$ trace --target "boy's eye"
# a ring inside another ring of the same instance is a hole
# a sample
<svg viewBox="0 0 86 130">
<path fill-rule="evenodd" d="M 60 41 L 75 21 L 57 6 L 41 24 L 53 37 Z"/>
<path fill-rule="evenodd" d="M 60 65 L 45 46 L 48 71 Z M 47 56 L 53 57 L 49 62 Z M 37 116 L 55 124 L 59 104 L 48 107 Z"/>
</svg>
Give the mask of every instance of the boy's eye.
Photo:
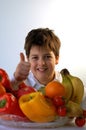
<svg viewBox="0 0 86 130">
<path fill-rule="evenodd" d="M 33 59 L 37 59 L 39 58 L 35 56 L 33 57 L 31 58 Z"/>
<path fill-rule="evenodd" d="M 45 58 L 48 58 L 46 59 L 51 58 L 53 57 L 50 55 L 46 55 Z"/>
<path fill-rule="evenodd" d="M 42 57 L 44 60 L 49 59 L 53 58 L 52 57 L 51 55 L 46 55 Z M 38 56 L 32 56 L 31 59 L 33 60 L 37 60 L 41 58 L 39 56 Z"/>
</svg>

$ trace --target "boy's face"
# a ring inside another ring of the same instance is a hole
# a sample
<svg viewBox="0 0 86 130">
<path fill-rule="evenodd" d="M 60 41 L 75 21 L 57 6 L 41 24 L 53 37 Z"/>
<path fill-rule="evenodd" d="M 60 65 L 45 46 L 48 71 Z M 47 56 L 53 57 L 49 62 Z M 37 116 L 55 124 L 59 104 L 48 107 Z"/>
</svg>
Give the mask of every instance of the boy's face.
<svg viewBox="0 0 86 130">
<path fill-rule="evenodd" d="M 30 51 L 30 54 L 28 59 L 30 63 L 31 67 L 31 70 L 36 79 L 42 84 L 46 84 L 45 85 L 52 80 L 53 80 L 55 73 L 55 65 L 58 64 L 58 58 L 59 58 L 58 56 L 56 57 L 53 52 L 42 47 L 38 46 L 33 46 Z"/>
</svg>

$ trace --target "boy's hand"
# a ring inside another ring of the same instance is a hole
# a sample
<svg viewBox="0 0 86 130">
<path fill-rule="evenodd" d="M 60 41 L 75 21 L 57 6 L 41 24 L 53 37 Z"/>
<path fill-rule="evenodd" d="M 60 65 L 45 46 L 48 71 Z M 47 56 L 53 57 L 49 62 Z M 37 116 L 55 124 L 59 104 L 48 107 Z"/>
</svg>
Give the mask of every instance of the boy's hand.
<svg viewBox="0 0 86 130">
<path fill-rule="evenodd" d="M 25 80 L 27 77 L 29 73 L 30 67 L 30 63 L 26 61 L 25 62 L 25 57 L 23 53 L 20 53 L 20 61 L 18 65 L 17 66 L 16 70 L 14 74 L 15 79 L 19 81 Z"/>
</svg>

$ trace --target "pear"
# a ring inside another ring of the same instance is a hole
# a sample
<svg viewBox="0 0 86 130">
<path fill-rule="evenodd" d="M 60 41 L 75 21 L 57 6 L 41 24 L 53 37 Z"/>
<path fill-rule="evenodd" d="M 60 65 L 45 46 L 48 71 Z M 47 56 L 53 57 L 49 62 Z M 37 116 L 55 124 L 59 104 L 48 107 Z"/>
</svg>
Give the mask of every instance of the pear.
<svg viewBox="0 0 86 130">
<path fill-rule="evenodd" d="M 38 90 L 38 92 L 41 92 L 44 96 L 45 94 L 45 86 L 41 86 Z"/>
<path fill-rule="evenodd" d="M 84 115 L 83 114 L 83 110 L 80 105 L 80 104 L 74 102 L 70 100 L 66 105 L 67 111 L 67 116 L 70 117 L 76 117 Z"/>
</svg>

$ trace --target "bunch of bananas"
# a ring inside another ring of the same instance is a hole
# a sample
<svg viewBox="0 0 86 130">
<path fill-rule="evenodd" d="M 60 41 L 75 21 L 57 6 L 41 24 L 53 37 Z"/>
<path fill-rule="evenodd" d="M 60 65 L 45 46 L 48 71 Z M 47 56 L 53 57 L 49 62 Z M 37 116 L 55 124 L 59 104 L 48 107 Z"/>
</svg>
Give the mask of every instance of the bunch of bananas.
<svg viewBox="0 0 86 130">
<path fill-rule="evenodd" d="M 65 96 L 67 104 L 67 111 L 68 109 L 67 115 L 70 117 L 75 117 L 79 116 L 83 114 L 83 109 L 82 111 L 81 103 L 83 98 L 84 92 L 84 87 L 83 83 L 80 78 L 77 77 L 70 74 L 71 73 L 67 70 L 69 69 L 62 69 L 61 72 L 62 77 L 63 81 L 62 79 L 62 84 L 64 85 L 66 93 L 65 92 Z"/>
</svg>

